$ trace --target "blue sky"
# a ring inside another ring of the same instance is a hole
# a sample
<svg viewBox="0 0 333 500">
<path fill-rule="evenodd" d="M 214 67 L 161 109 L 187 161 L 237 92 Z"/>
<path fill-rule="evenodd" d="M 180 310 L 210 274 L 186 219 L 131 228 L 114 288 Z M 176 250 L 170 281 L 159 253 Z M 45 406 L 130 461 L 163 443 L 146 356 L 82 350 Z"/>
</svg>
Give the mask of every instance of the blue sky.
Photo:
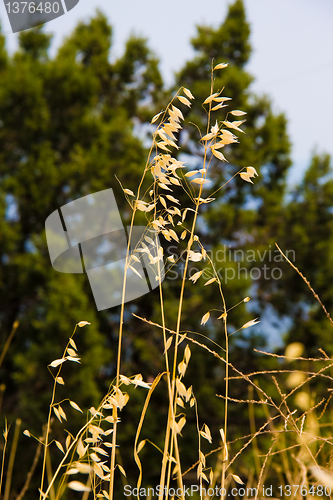
<svg viewBox="0 0 333 500">
<path fill-rule="evenodd" d="M 272 98 L 275 111 L 282 111 L 286 113 L 289 123 L 288 129 L 293 145 L 292 157 L 295 165 L 291 178 L 294 182 L 300 178 L 301 171 L 307 166 L 312 151 L 327 152 L 333 156 L 333 128 L 331 122 L 333 111 L 333 0 L 244 0 L 248 18 L 251 25 L 253 53 L 247 69 L 257 78 L 252 89 L 259 93 L 266 93 Z M 171 83 L 174 74 L 193 53 L 190 44 L 190 38 L 195 35 L 196 24 L 205 24 L 217 27 L 223 20 L 230 0 L 169 0 L 163 3 L 152 0 L 125 0 L 114 2 L 107 0 L 80 0 L 79 4 L 66 15 L 49 23 L 46 30 L 54 34 L 53 51 L 58 47 L 64 36 L 68 35 L 80 19 L 88 19 L 99 7 L 107 16 L 114 29 L 112 58 L 120 57 L 127 37 L 132 33 L 146 37 L 150 46 L 161 60 L 161 69 L 166 83 Z M 9 50 L 15 50 L 17 37 L 11 33 L 10 26 L 6 16 L 4 2 L 0 3 L 0 15 Z"/>
</svg>

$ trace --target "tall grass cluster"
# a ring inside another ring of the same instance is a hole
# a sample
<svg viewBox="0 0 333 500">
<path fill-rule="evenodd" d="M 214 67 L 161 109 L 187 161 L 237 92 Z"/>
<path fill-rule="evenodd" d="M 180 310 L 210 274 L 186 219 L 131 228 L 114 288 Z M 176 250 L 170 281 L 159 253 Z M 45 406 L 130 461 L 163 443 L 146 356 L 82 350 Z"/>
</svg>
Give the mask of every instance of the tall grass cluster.
<svg viewBox="0 0 333 500">
<path fill-rule="evenodd" d="M 140 374 L 133 376 L 122 372 L 122 348 L 127 325 L 124 318 L 127 271 L 124 275 L 120 316 L 116 375 L 98 408 L 89 408 L 85 425 L 74 434 L 65 431 L 62 442 L 52 438 L 52 422 L 54 418 L 66 423 L 69 405 L 78 412 L 83 412 L 73 398 L 58 400 L 57 388 L 65 383 L 61 373 L 65 363 L 79 364 L 80 359 L 75 340 L 77 328 L 90 328 L 84 318 L 76 325 L 61 358 L 54 360 L 48 367 L 54 382 L 47 421 L 41 437 L 31 435 L 28 429 L 23 431 L 27 439 L 37 439 L 36 455 L 23 488 L 16 500 L 21 500 L 28 491 L 38 463 L 42 462 L 39 492 L 35 496 L 40 500 L 70 498 L 118 500 L 119 483 L 130 498 L 153 498 L 153 493 L 143 488 L 144 464 L 140 457 L 143 448 L 158 446 L 145 438 L 143 426 L 156 387 L 161 384 L 165 389 L 165 402 L 167 413 L 164 430 L 164 445 L 160 450 L 160 477 L 155 489 L 158 500 L 184 499 L 190 495 L 195 499 L 206 500 L 231 495 L 235 498 L 291 497 L 299 499 L 329 497 L 333 488 L 332 461 L 332 412 L 330 384 L 332 380 L 333 359 L 322 349 L 317 358 L 307 358 L 300 343 L 289 344 L 283 356 L 261 351 L 262 360 L 267 356 L 274 358 L 276 369 L 242 373 L 230 357 L 229 340 L 231 335 L 238 335 L 228 327 L 229 314 L 237 323 L 237 307 L 251 298 L 240 296 L 238 304 L 228 304 L 227 292 L 216 271 L 213 262 L 197 234 L 198 217 L 202 206 L 214 202 L 214 192 L 209 192 L 209 176 L 211 164 L 218 160 L 222 165 L 228 160 L 221 151 L 237 145 L 245 113 L 240 110 L 224 111 L 230 108 L 230 100 L 222 89 L 214 89 L 214 74 L 227 66 L 222 63 L 213 67 L 210 94 L 202 104 L 207 114 L 206 130 L 201 131 L 202 168 L 189 171 L 184 163 L 173 157 L 173 152 L 180 149 L 178 138 L 184 118 L 181 107 L 190 107 L 194 97 L 190 90 L 182 87 L 164 110 L 152 119 L 152 142 L 144 171 L 135 193 L 124 186 L 123 192 L 132 210 L 125 269 L 140 275 L 137 265 L 144 253 L 156 271 L 156 279 L 159 284 L 160 320 L 155 322 L 137 315 L 138 321 L 149 322 L 163 337 L 164 372 L 158 374 L 153 381 L 145 381 Z M 211 357 L 217 358 L 224 369 L 224 392 L 215 396 L 224 400 L 224 413 L 221 417 L 218 442 L 213 441 L 212 435 L 216 435 L 203 420 L 194 390 L 186 375 L 193 349 L 204 349 L 208 364 Z M 137 484 L 127 484 L 126 471 L 121 463 L 118 436 L 123 407 L 132 403 L 126 389 L 131 385 L 147 394 L 137 427 L 132 449 L 137 467 Z M 179 256 L 185 263 L 177 304 L 177 323 L 170 325 L 163 295 L 163 280 L 178 262 L 174 255 L 165 260 L 162 246 L 151 252 L 156 233 L 160 239 L 179 245 Z M 202 319 L 197 332 L 183 331 L 182 322 L 185 287 L 215 287 L 216 301 L 210 311 L 202 311 Z M 16 421 L 9 447 L 9 430 L 6 424 L 3 435 L 0 493 L 5 500 L 10 500 L 12 471 L 18 461 L 17 444 L 22 422 Z M 185 470 L 182 464 L 181 438 L 186 431 L 188 413 L 193 411 L 197 433 L 197 448 L 192 450 L 193 465 Z M 244 436 L 241 431 L 235 436 L 229 432 L 228 411 L 231 405 L 239 405 L 239 411 L 248 415 L 250 433 Z M 132 233 L 139 212 L 147 217 L 146 231 L 133 253 L 130 249 Z M 221 346 L 210 340 L 206 325 L 212 316 L 218 321 L 225 340 Z M 233 173 L 245 182 L 253 183 L 258 172 L 251 165 Z M 240 400 L 232 397 L 232 388 L 238 384 L 248 387 L 248 399 Z M 56 447 L 62 452 L 62 458 L 53 471 L 49 460 Z M 258 322 L 258 317 L 240 326 L 238 330 L 250 328 Z M 204 262 L 206 267 L 194 274 L 190 272 L 194 262 L 197 267 Z M 250 453 L 253 458 L 252 469 L 242 457 Z M 205 451 L 206 441 L 212 449 Z M 9 342 L 15 333 L 15 324 Z M 181 189 L 185 193 L 177 197 Z"/>
</svg>

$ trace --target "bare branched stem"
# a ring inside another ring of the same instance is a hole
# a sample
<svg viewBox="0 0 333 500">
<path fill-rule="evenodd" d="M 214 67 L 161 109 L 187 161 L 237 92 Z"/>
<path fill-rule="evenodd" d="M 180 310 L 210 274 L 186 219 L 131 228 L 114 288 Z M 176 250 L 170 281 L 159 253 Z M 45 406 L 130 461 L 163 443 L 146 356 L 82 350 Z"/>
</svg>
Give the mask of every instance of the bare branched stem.
<svg viewBox="0 0 333 500">
<path fill-rule="evenodd" d="M 279 246 L 275 243 L 276 246 L 279 251 L 285 259 L 290 265 L 300 276 L 307 285 L 308 287 L 311 291 L 313 295 L 319 303 L 324 311 L 332 326 L 333 326 L 333 321 L 331 317 L 323 303 L 318 295 L 314 290 L 307 279 L 301 272 L 286 256 L 282 251 Z"/>
</svg>

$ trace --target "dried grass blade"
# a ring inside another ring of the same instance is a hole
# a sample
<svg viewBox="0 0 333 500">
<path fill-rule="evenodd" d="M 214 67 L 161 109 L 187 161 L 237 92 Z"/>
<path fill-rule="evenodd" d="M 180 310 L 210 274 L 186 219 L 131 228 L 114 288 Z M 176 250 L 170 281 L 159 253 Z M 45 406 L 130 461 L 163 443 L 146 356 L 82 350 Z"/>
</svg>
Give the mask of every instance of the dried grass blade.
<svg viewBox="0 0 333 500">
<path fill-rule="evenodd" d="M 155 379 L 150 388 L 146 397 L 145 403 L 142 411 L 136 433 L 134 445 L 134 458 L 137 465 L 139 469 L 139 477 L 137 481 L 137 487 L 139 491 L 142 479 L 142 468 L 137 449 L 137 445 L 140 434 L 143 424 L 145 416 L 152 394 L 159 382 L 161 378 L 166 372 L 161 372 Z"/>
</svg>

